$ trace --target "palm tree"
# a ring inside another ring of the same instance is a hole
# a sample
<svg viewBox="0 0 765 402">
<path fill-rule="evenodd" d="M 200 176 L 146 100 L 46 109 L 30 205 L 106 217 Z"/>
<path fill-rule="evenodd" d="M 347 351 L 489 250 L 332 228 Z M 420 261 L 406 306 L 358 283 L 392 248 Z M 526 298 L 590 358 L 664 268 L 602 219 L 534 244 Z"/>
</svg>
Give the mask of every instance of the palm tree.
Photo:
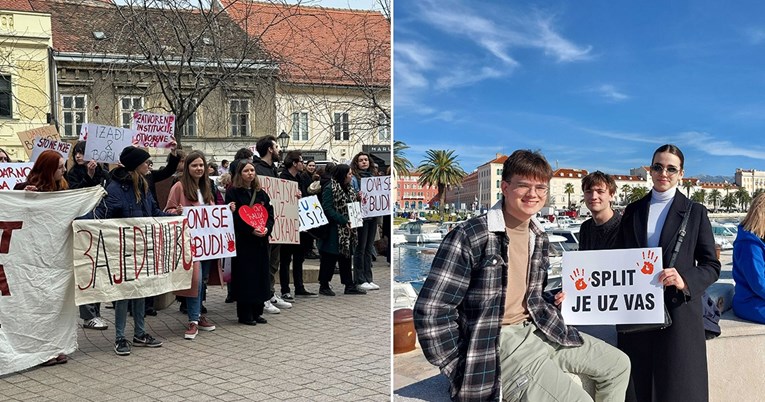
<svg viewBox="0 0 765 402">
<path fill-rule="evenodd" d="M 705 190 L 701 189 L 696 191 L 695 191 L 692 197 L 691 196 L 691 200 L 695 202 L 701 203 L 703 204 L 706 199 L 706 194 Z"/>
<path fill-rule="evenodd" d="M 722 198 L 721 207 L 726 208 L 726 212 L 730 212 L 730 209 L 735 207 L 736 205 L 736 200 L 734 195 L 732 194 L 728 194 Z"/>
<path fill-rule="evenodd" d="M 394 170 L 397 176 L 404 176 L 408 175 L 411 170 L 414 170 L 414 166 L 404 155 L 404 150 L 410 148 L 402 141 L 395 140 L 393 147 L 393 157 L 394 159 L 393 164 Z"/>
<path fill-rule="evenodd" d="M 753 193 L 751 197 L 753 199 L 760 195 L 761 193 L 765 192 L 765 189 L 761 188 L 757 188 Z"/>
<path fill-rule="evenodd" d="M 621 188 L 622 194 L 622 205 L 626 205 L 628 199 L 631 192 L 632 187 L 628 184 L 624 184 Z"/>
<path fill-rule="evenodd" d="M 641 186 L 636 186 L 634 187 L 633 187 L 629 195 L 628 201 L 631 203 L 636 201 L 644 197 L 648 194 L 649 190 L 645 187 Z"/>
<path fill-rule="evenodd" d="M 418 181 L 420 185 L 427 186 L 425 185 L 434 186 L 438 189 L 439 199 L 439 210 L 442 222 L 444 218 L 444 207 L 445 191 L 447 186 L 451 187 L 461 184 L 462 180 L 466 174 L 457 161 L 453 150 L 428 150 L 426 154 L 426 159 L 421 162 L 417 169 L 420 174 Z"/>
<path fill-rule="evenodd" d="M 743 187 L 739 187 L 735 194 L 735 197 L 739 206 L 742 211 L 745 210 L 747 205 L 751 202 L 751 198 L 747 190 Z"/>
<path fill-rule="evenodd" d="M 708 194 L 707 198 L 707 202 L 708 202 L 713 204 L 713 210 L 717 210 L 717 204 L 721 201 L 722 197 L 722 196 L 719 190 L 715 189 L 714 189 Z"/>
<path fill-rule="evenodd" d="M 569 208 L 572 206 L 570 198 L 571 198 L 571 193 L 572 195 L 575 191 L 574 185 L 572 183 L 568 183 L 565 185 L 564 192 L 564 193 L 568 195 L 568 204 L 567 204 Z"/>
<path fill-rule="evenodd" d="M 692 181 L 688 179 L 689 180 L 683 180 L 682 186 L 686 191 L 686 196 L 690 198 L 690 191 L 693 187 L 694 186 Z"/>
</svg>

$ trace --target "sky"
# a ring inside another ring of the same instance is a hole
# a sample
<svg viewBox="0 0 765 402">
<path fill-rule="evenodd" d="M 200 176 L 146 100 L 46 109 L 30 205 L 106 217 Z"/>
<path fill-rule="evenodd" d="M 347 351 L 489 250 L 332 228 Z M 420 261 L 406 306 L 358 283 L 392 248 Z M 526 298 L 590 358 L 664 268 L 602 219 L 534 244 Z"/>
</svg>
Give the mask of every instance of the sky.
<svg viewBox="0 0 765 402">
<path fill-rule="evenodd" d="M 705 0 L 619 2 L 599 1 L 487 1 L 423 0 L 394 2 L 394 138 L 410 146 L 404 155 L 417 167 L 428 149 L 453 149 L 466 173 L 502 153 L 508 154 L 517 149 L 541 150 L 553 167 L 572 168 L 628 175 L 629 169 L 650 164 L 654 149 L 671 142 L 685 153 L 685 178 L 703 174 L 733 176 L 736 168 L 765 170 L 765 18 L 765 2 L 751 1 L 725 2 Z"/>
</svg>

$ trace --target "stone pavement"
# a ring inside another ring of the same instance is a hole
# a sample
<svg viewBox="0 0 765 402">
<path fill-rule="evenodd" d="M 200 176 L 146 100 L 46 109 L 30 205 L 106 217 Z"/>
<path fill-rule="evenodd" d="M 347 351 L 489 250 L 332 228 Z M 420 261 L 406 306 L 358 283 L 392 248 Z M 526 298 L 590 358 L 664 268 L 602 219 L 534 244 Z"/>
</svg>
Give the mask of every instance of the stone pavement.
<svg viewBox="0 0 765 402">
<path fill-rule="evenodd" d="M 113 310 L 102 308 L 102 314 L 111 327 L 104 331 L 78 329 L 79 350 L 70 355 L 67 364 L 32 369 L 0 378 L 0 401 L 187 401 L 389 401 L 391 391 L 390 270 L 382 258 L 374 266 L 375 281 L 382 289 L 365 295 L 344 295 L 336 273 L 332 285 L 338 296 L 308 299 L 299 298 L 292 308 L 277 315 L 265 314 L 269 322 L 252 327 L 238 324 L 234 304 L 224 304 L 226 289 L 213 285 L 208 291 L 208 317 L 218 328 L 212 332 L 200 332 L 194 341 L 182 339 L 187 315 L 179 313 L 177 302 L 154 317 L 146 317 L 146 331 L 165 343 L 160 349 L 133 348 L 130 356 L 119 357 L 113 352 L 114 340 Z M 126 336 L 132 336 L 132 318 L 128 317 Z M 318 284 L 306 284 L 308 291 L 318 292 Z M 307 260 L 307 270 L 318 264 L 318 260 Z"/>
</svg>

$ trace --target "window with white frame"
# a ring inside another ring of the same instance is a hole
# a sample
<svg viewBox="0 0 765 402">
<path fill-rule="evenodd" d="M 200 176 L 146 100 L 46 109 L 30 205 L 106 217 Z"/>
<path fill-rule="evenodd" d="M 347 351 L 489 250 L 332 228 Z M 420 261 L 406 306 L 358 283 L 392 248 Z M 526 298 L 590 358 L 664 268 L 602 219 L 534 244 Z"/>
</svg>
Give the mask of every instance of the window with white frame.
<svg viewBox="0 0 765 402">
<path fill-rule="evenodd" d="M 82 127 L 87 121 L 87 95 L 62 95 L 61 103 L 62 107 L 62 124 L 64 137 L 74 137 L 78 136 Z"/>
<path fill-rule="evenodd" d="M 378 140 L 383 141 L 390 141 L 390 126 L 388 118 L 384 113 L 378 113 Z"/>
<path fill-rule="evenodd" d="M 188 137 L 197 137 L 197 113 L 196 113 L 198 109 L 195 110 L 189 117 L 186 121 L 181 129 L 181 136 Z M 191 104 L 196 104 L 198 100 L 192 99 L 188 101 Z"/>
<path fill-rule="evenodd" d="M 308 112 L 294 112 L 292 115 L 292 140 L 297 141 L 308 141 L 309 137 L 308 128 Z"/>
<path fill-rule="evenodd" d="M 12 102 L 13 98 L 11 80 L 11 75 L 0 75 L 0 117 L 11 118 L 13 117 L 12 110 Z"/>
<path fill-rule="evenodd" d="M 246 99 L 230 99 L 229 105 L 230 117 L 231 135 L 235 137 L 240 136 L 249 136 L 249 101 Z"/>
<path fill-rule="evenodd" d="M 121 123 L 122 127 L 126 128 L 130 128 L 132 121 L 133 113 L 137 111 L 141 111 L 143 108 L 143 101 L 142 97 L 138 96 L 123 96 L 120 103 L 121 109 Z"/>
<path fill-rule="evenodd" d="M 334 131 L 334 136 L 335 140 L 342 140 L 346 141 L 350 139 L 349 124 L 349 117 L 348 113 L 339 113 L 335 112 L 333 121 Z"/>
</svg>

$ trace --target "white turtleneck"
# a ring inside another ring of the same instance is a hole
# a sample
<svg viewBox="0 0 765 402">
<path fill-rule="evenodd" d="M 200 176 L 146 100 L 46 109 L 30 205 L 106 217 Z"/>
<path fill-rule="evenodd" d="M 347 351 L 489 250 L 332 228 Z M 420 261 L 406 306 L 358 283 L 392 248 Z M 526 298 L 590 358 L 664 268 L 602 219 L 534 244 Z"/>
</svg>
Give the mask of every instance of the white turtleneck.
<svg viewBox="0 0 765 402">
<path fill-rule="evenodd" d="M 647 243 L 648 247 L 658 247 L 662 228 L 665 222 L 669 210 L 675 195 L 677 186 L 675 186 L 664 192 L 659 192 L 654 188 L 651 193 L 652 195 L 650 202 L 649 212 L 647 226 Z"/>
</svg>

